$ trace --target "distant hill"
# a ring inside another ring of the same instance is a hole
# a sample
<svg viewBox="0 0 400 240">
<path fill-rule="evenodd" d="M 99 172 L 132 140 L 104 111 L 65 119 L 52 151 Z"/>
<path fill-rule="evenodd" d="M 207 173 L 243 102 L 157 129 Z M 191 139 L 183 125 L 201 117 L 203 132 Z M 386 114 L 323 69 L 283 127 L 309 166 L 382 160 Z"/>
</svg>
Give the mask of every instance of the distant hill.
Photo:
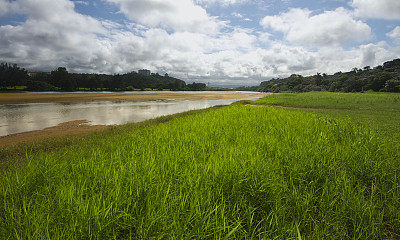
<svg viewBox="0 0 400 240">
<path fill-rule="evenodd" d="M 359 92 L 371 90 L 373 91 L 396 92 L 400 92 L 400 59 L 394 59 L 383 64 L 372 68 L 368 65 L 362 69 L 353 68 L 352 71 L 341 73 L 343 72 L 338 72 L 332 75 L 317 73 L 316 75 L 304 77 L 300 75 L 294 74 L 287 78 L 279 79 L 273 79 L 269 81 L 265 81 L 261 83 L 257 90 L 265 92 L 280 92 L 284 91 L 297 92 L 322 91 L 339 92 Z"/>
</svg>

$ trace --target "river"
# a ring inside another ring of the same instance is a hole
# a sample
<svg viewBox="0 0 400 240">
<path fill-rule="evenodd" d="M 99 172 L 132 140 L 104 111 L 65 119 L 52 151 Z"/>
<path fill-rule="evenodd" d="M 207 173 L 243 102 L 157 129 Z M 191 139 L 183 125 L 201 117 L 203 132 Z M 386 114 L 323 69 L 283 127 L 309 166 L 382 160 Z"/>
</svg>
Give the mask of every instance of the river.
<svg viewBox="0 0 400 240">
<path fill-rule="evenodd" d="M 151 101 L 103 101 L 89 102 L 67 103 L 41 103 L 19 104 L 8 104 L 0 105 L 0 136 L 4 136 L 12 134 L 36 130 L 40 130 L 45 128 L 55 126 L 61 123 L 76 120 L 86 120 L 93 125 L 118 125 L 130 122 L 138 122 L 157 117 L 191 110 L 207 108 L 217 105 L 227 105 L 239 100 L 214 100 L 200 101 L 178 100 L 153 100 Z"/>
</svg>

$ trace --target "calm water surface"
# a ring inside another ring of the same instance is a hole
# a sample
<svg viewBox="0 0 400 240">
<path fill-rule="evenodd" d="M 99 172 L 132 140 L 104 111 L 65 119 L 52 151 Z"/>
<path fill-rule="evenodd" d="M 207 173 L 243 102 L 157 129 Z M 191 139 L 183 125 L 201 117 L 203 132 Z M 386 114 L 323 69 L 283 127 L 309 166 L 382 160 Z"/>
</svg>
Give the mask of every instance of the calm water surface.
<svg viewBox="0 0 400 240">
<path fill-rule="evenodd" d="M 0 105 L 0 136 L 35 130 L 40 130 L 49 127 L 57 125 L 64 122 L 78 120 L 87 120 L 93 125 L 118 125 L 130 122 L 137 122 L 161 116 L 190 110 L 206 108 L 218 105 L 228 105 L 238 100 L 219 100 L 197 101 L 184 101 L 166 100 L 164 101 L 106 101 L 73 103 L 43 103 L 21 104 L 12 104 Z"/>
</svg>

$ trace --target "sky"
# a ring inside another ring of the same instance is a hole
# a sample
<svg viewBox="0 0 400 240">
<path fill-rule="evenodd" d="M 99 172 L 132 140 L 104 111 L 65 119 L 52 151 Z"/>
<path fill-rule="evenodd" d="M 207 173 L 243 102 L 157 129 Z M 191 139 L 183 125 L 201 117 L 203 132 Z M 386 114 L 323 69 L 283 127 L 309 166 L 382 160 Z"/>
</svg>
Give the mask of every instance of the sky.
<svg viewBox="0 0 400 240">
<path fill-rule="evenodd" d="M 270 79 L 298 74 L 305 76 L 314 75 L 318 72 L 332 74 L 341 71 L 349 71 L 353 68 L 373 67 L 396 58 L 400 58 L 400 0 L 394 0 L 78 0 L 0 0 L 0 62 L 14 63 L 30 71 L 50 71 L 60 67 L 66 67 L 69 72 L 117 74 L 145 69 L 179 78 L 189 83 L 196 82 L 208 83 L 212 86 L 251 86 Z"/>
</svg>

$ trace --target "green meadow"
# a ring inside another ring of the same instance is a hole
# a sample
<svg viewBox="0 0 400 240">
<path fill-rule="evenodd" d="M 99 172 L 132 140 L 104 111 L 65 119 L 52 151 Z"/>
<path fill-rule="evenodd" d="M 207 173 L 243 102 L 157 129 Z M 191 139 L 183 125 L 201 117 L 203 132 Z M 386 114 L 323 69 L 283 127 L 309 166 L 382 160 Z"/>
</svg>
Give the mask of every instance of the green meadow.
<svg viewBox="0 0 400 240">
<path fill-rule="evenodd" d="M 136 124 L 128 124 L 81 138 L 49 140 L 41 143 L 0 150 L 4 169 L 0 181 L 0 239 L 400 239 L 400 150 L 399 128 L 400 95 L 383 93 L 322 93 L 312 92 L 300 94 L 275 94 L 254 102 L 243 101 L 232 105 L 174 115 Z M 13 159 L 19 164 L 9 165 Z"/>
<path fill-rule="evenodd" d="M 374 92 L 360 93 L 338 93 L 316 92 L 311 92 L 307 93 L 297 94 L 293 93 L 277 94 L 259 100 L 254 103 L 263 105 L 272 106 L 285 107 L 295 109 L 300 109 L 303 111 L 309 111 L 335 118 L 350 119 L 357 124 L 368 125 L 388 133 L 400 133 L 400 94 L 396 93 L 378 93 Z"/>
</svg>

